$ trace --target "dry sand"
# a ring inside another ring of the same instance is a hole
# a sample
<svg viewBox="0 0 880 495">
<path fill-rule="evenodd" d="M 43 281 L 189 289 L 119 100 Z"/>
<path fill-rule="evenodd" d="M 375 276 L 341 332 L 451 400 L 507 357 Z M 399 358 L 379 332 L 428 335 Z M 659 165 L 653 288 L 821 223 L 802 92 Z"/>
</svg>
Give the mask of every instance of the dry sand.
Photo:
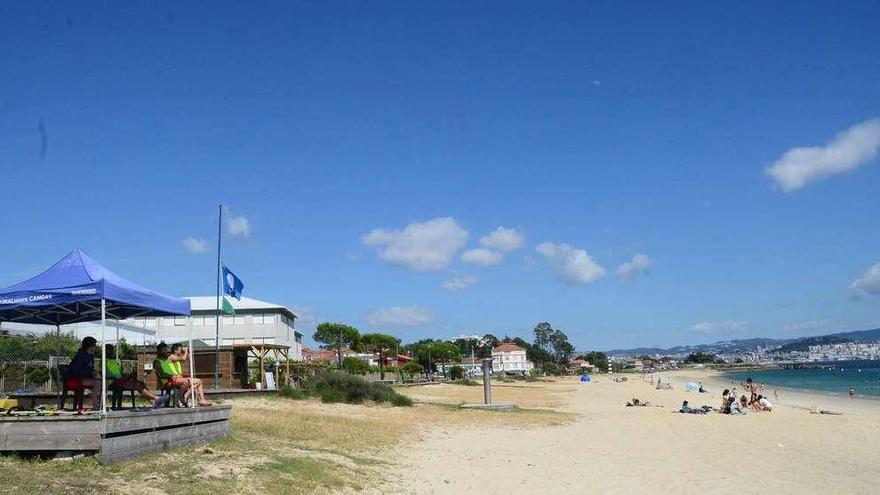
<svg viewBox="0 0 880 495">
<path fill-rule="evenodd" d="M 656 493 L 880 493 L 880 408 L 877 401 L 783 392 L 776 412 L 732 416 L 713 413 L 704 416 L 675 413 L 685 399 L 693 406 L 718 406 L 724 382 L 704 371 L 694 370 L 664 375 L 676 388 L 661 391 L 632 374 L 626 383 L 614 383 L 605 375 L 590 383 L 578 383 L 575 378 L 540 386 L 552 389 L 553 408 L 578 414 L 578 419 L 567 424 L 543 427 L 495 424 L 478 426 L 431 426 L 421 431 L 420 440 L 401 448 L 395 456 L 398 465 L 390 491 L 410 493 Z M 683 383 L 700 379 L 712 393 L 685 392 Z M 633 396 L 664 407 L 623 407 Z M 810 414 L 810 406 L 844 412 L 842 416 Z M 442 395 L 439 391 L 421 395 Z"/>
</svg>

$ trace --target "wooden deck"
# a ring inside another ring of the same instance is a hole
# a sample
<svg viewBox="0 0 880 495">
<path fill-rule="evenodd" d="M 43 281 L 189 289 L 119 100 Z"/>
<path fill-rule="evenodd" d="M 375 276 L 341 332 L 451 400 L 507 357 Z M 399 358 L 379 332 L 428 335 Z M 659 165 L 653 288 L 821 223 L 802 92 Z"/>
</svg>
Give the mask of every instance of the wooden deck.
<svg viewBox="0 0 880 495">
<path fill-rule="evenodd" d="M 12 452 L 69 455 L 83 454 L 100 456 L 102 462 L 108 463 L 155 451 L 163 451 L 182 446 L 201 444 L 230 435 L 231 429 L 231 406 L 220 405 L 193 409 L 182 408 L 151 410 L 139 412 L 123 411 L 113 411 L 102 417 L 96 414 L 83 415 L 0 417 L 0 452 Z"/>
</svg>

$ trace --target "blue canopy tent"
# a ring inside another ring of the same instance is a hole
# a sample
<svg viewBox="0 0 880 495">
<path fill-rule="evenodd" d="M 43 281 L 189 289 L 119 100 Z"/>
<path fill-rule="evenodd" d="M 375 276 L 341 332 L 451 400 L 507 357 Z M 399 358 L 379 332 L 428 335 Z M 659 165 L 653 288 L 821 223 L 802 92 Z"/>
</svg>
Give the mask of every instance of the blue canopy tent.
<svg viewBox="0 0 880 495">
<path fill-rule="evenodd" d="M 55 325 L 59 334 L 61 325 L 98 320 L 102 321 L 102 362 L 106 362 L 104 330 L 108 316 L 118 320 L 142 316 L 190 316 L 190 302 L 186 299 L 167 296 L 139 286 L 111 272 L 77 248 L 45 271 L 30 279 L 0 290 L 0 322 L 11 322 Z M 106 411 L 106 367 L 102 366 L 102 411 Z"/>
</svg>

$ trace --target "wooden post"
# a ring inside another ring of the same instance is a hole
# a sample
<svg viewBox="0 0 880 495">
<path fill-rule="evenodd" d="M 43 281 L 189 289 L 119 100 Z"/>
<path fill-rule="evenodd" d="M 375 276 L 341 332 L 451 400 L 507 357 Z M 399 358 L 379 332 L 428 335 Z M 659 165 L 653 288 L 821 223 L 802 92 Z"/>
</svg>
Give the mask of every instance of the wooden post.
<svg viewBox="0 0 880 495">
<path fill-rule="evenodd" d="M 262 389 L 264 390 L 266 389 L 265 374 L 265 368 L 264 363 L 265 351 L 263 346 L 261 345 L 260 350 L 259 348 L 260 354 L 260 378 Z"/>
<path fill-rule="evenodd" d="M 280 361 L 279 356 L 278 349 L 271 349 L 276 362 L 274 376 L 275 374 L 275 383 L 276 389 L 280 388 Z"/>
<path fill-rule="evenodd" d="M 492 359 L 488 358 L 483 358 L 483 369 L 484 391 L 484 400 L 485 404 L 492 404 L 491 389 L 491 373 L 490 369 L 491 367 Z"/>
<path fill-rule="evenodd" d="M 290 369 L 289 347 L 285 352 L 284 355 L 286 363 L 286 368 L 285 385 L 291 382 Z"/>
</svg>

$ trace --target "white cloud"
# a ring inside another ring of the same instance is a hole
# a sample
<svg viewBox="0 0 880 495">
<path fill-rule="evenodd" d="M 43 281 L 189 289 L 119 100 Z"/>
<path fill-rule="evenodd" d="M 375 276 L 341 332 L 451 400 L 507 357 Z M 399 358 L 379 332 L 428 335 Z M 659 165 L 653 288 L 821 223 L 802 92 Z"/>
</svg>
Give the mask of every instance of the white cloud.
<svg viewBox="0 0 880 495">
<path fill-rule="evenodd" d="M 523 234 L 515 229 L 510 229 L 502 227 L 498 227 L 497 229 L 488 235 L 480 238 L 479 243 L 483 246 L 487 248 L 502 252 L 509 252 L 520 248 L 525 245 L 525 238 Z"/>
<path fill-rule="evenodd" d="M 181 241 L 182 247 L 189 252 L 194 254 L 201 253 L 207 251 L 208 245 L 206 241 L 188 236 Z"/>
<path fill-rule="evenodd" d="M 227 234 L 233 237 L 238 237 L 247 238 L 251 236 L 251 229 L 249 220 L 242 215 L 234 214 L 227 209 L 226 208 L 224 221 Z"/>
<path fill-rule="evenodd" d="M 477 278 L 472 275 L 467 275 L 460 277 L 455 277 L 444 282 L 442 286 L 445 290 L 452 291 L 460 291 L 465 289 L 477 282 Z"/>
<path fill-rule="evenodd" d="M 643 254 L 635 254 L 632 259 L 633 260 L 624 263 L 619 266 L 616 272 L 618 276 L 623 280 L 630 280 L 636 276 L 648 270 L 652 263 L 652 260 L 647 256 Z"/>
<path fill-rule="evenodd" d="M 880 263 L 877 263 L 869 268 L 856 280 L 851 284 L 850 289 L 857 295 L 880 295 Z"/>
<path fill-rule="evenodd" d="M 536 251 L 544 257 L 547 262 L 551 265 L 560 279 L 568 283 L 577 284 L 589 284 L 604 276 L 605 270 L 590 257 L 586 250 L 573 248 L 566 244 L 556 244 L 545 242 L 536 246 Z"/>
<path fill-rule="evenodd" d="M 696 324 L 691 327 L 691 330 L 703 333 L 720 333 L 735 332 L 743 330 L 748 327 L 748 322 L 744 321 L 738 321 L 731 320 L 727 321 L 713 322 L 706 321 Z"/>
<path fill-rule="evenodd" d="M 366 318 L 369 324 L 376 327 L 388 326 L 391 327 L 413 327 L 423 325 L 432 321 L 432 314 L 427 308 L 416 306 L 405 307 L 397 306 L 386 308 L 379 308 L 371 310 L 366 314 Z"/>
<path fill-rule="evenodd" d="M 437 218 L 423 222 L 412 222 L 402 230 L 374 229 L 362 236 L 361 240 L 365 245 L 379 248 L 379 257 L 389 264 L 405 266 L 418 271 L 438 270 L 447 267 L 453 258 L 464 246 L 469 236 L 468 232 L 464 229 L 452 218 Z"/>
<path fill-rule="evenodd" d="M 802 147 L 791 148 L 780 158 L 764 171 L 772 177 L 785 192 L 795 191 L 809 183 L 830 176 L 854 170 L 874 159 L 880 148 L 880 119 L 871 119 L 858 124 L 839 134 L 830 142 L 824 146 Z"/>
<path fill-rule="evenodd" d="M 503 259 L 503 254 L 488 249 L 480 248 L 465 251 L 461 256 L 462 262 L 476 264 L 484 266 L 489 266 L 499 264 Z"/>
</svg>

